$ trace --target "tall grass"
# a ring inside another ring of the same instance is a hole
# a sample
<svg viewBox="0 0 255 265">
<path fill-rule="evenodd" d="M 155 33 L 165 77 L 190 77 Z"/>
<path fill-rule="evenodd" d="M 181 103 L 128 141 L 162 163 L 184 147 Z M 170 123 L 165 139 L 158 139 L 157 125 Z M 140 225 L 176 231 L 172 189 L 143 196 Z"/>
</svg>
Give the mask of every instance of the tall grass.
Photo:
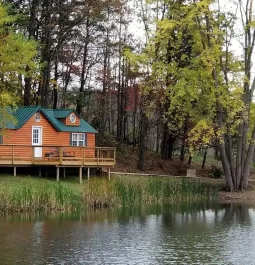
<svg viewBox="0 0 255 265">
<path fill-rule="evenodd" d="M 14 188 L 6 186 L 5 188 L 0 191 L 0 212 L 16 212 L 47 211 L 70 210 L 77 210 L 81 208 L 83 198 L 82 193 L 66 187 L 59 183 L 55 183 L 51 185 L 47 183 L 39 187 L 35 187 L 29 183 L 29 185 L 23 184 Z"/>
<path fill-rule="evenodd" d="M 110 181 L 100 178 L 94 178 L 86 182 L 82 187 L 78 184 L 70 183 L 55 183 L 51 181 L 37 180 L 37 182 L 28 180 L 22 183 L 12 180 L 12 184 L 1 185 L 0 190 L 0 212 L 22 212 L 45 211 L 73 211 L 80 210 L 85 207 L 101 208 L 114 207 L 135 207 L 144 205 L 188 203 L 195 202 L 203 202 L 216 200 L 219 189 L 217 185 L 196 180 L 186 179 L 152 178 L 143 178 L 135 180 L 131 178 L 118 178 Z"/>
<path fill-rule="evenodd" d="M 139 206 L 143 204 L 166 204 L 186 202 L 216 201 L 219 189 L 220 187 L 214 184 L 207 183 L 197 180 L 192 180 L 184 178 L 180 179 L 151 178 L 150 180 L 140 182 L 129 180 L 114 180 L 110 182 L 95 179 L 90 181 L 89 185 L 85 187 L 85 200 L 88 205 L 98 208 L 114 205 L 123 206 Z"/>
</svg>

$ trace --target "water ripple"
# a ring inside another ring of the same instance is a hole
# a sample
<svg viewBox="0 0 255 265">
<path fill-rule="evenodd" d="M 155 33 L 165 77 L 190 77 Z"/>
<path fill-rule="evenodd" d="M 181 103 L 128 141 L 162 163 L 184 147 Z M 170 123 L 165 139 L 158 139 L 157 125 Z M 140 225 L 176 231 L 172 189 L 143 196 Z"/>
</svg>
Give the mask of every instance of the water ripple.
<svg viewBox="0 0 255 265">
<path fill-rule="evenodd" d="M 148 265 L 170 264 L 191 265 L 255 265 L 255 211 L 249 207 L 243 206 L 225 205 L 215 209 L 181 212 L 165 209 L 160 213 L 139 211 L 134 214 L 129 214 L 122 212 L 92 213 L 72 220 L 55 217 L 40 218 L 40 221 L 30 221 L 31 219 L 20 221 L 4 218 L 0 218 L 0 264 L 41 265 L 59 264 L 64 265 L 75 264 L 118 265 L 122 264 L 129 265 L 143 264 Z"/>
</svg>

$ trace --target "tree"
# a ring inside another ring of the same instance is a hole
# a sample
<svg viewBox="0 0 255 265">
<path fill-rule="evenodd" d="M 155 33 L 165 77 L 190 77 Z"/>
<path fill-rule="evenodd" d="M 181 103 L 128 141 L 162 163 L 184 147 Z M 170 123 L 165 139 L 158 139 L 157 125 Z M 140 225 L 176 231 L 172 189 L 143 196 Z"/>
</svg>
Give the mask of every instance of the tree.
<svg viewBox="0 0 255 265">
<path fill-rule="evenodd" d="M 15 32 L 14 24 L 17 19 L 17 16 L 11 15 L 8 14 L 8 7 L 0 3 L 0 95 L 1 117 L 2 117 L 1 122 L 7 123 L 11 116 L 6 107 L 9 106 L 14 106 L 19 103 L 22 94 L 23 88 L 23 77 L 32 77 L 37 69 L 37 65 L 35 59 L 37 52 L 37 45 L 35 41 L 29 40 L 22 35 Z M 28 65 L 30 71 L 25 70 Z M 5 124 L 1 124 L 1 128 L 3 128 Z"/>
<path fill-rule="evenodd" d="M 253 28 L 253 1 L 248 0 L 244 6 L 243 2 L 239 1 L 237 8 L 240 8 L 241 19 L 243 24 L 243 61 L 236 58 L 230 48 L 232 42 L 234 30 L 235 14 L 225 13 L 221 12 L 219 0 L 217 9 L 213 9 L 211 5 L 213 1 L 194 1 L 183 7 L 188 10 L 188 16 L 181 21 L 181 24 L 172 20 L 168 21 L 169 29 L 173 28 L 171 24 L 179 26 L 179 32 L 185 27 L 191 32 L 193 32 L 193 37 L 196 41 L 192 45 L 191 57 L 188 65 L 181 67 L 175 64 L 173 73 L 178 81 L 173 87 L 170 96 L 173 107 L 179 109 L 180 105 L 189 113 L 190 120 L 194 123 L 197 131 L 196 137 L 200 137 L 207 145 L 215 137 L 219 139 L 219 149 L 227 187 L 230 191 L 247 188 L 251 164 L 254 151 L 255 128 L 252 119 L 252 98 L 255 86 L 251 79 L 252 56 L 255 42 L 255 32 Z M 203 134 L 203 131 L 208 131 L 214 128 L 214 133 Z"/>
<path fill-rule="evenodd" d="M 227 190 L 242 189 L 248 186 L 249 173 L 255 146 L 255 129 L 253 120 L 253 109 L 252 98 L 255 87 L 255 81 L 251 82 L 251 62 L 255 41 L 255 34 L 253 18 L 253 0 L 247 0 L 245 4 L 240 0 L 237 5 L 240 11 L 243 28 L 243 59 L 237 58 L 230 49 L 234 36 L 234 26 L 236 15 L 229 12 L 221 12 L 221 4 L 218 0 L 218 7 L 212 5 L 214 1 L 207 0 L 197 1 L 162 1 L 156 0 L 149 3 L 160 8 L 157 14 L 162 14 L 162 18 L 156 22 L 154 35 L 150 39 L 144 52 L 150 62 L 149 70 L 150 74 L 147 78 L 147 84 L 151 84 L 151 89 L 155 95 L 160 83 L 167 96 L 163 102 L 165 108 L 163 112 L 164 117 L 168 117 L 166 129 L 173 128 L 177 131 L 184 127 L 187 120 L 192 127 L 190 135 L 200 140 L 205 148 L 213 141 L 218 141 L 222 165 L 226 180 Z M 163 147 L 167 143 L 163 139 Z"/>
</svg>

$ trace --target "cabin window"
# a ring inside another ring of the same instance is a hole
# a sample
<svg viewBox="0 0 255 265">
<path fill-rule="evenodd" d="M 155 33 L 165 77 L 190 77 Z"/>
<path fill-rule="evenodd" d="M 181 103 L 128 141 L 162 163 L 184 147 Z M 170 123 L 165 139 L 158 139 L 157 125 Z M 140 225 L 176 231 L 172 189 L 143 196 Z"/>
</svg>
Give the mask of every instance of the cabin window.
<svg viewBox="0 0 255 265">
<path fill-rule="evenodd" d="M 3 144 L 3 137 L 4 136 L 0 135 L 0 144 Z"/>
<path fill-rule="evenodd" d="M 36 122 L 40 122 L 41 119 L 40 114 L 41 113 L 37 112 L 34 117 L 35 121 Z"/>
<path fill-rule="evenodd" d="M 73 146 L 86 146 L 86 137 L 84 133 L 72 133 L 72 137 L 71 144 Z"/>
<path fill-rule="evenodd" d="M 76 118 L 75 114 L 71 114 L 70 117 L 70 119 L 71 123 L 75 123 L 76 119 Z"/>
</svg>

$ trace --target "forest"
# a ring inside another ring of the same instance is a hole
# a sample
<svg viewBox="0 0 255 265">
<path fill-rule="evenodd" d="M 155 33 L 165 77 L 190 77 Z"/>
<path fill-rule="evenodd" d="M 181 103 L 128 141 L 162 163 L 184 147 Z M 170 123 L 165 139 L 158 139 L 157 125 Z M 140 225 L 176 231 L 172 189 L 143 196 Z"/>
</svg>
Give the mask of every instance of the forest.
<svg viewBox="0 0 255 265">
<path fill-rule="evenodd" d="M 72 108 L 98 130 L 98 145 L 103 144 L 105 138 L 110 138 L 131 145 L 139 150 L 139 158 L 138 169 L 143 170 L 146 150 L 150 150 L 163 159 L 171 161 L 176 153 L 181 161 L 190 163 L 194 154 L 199 151 L 213 148 L 217 158 L 221 160 L 228 191 L 247 189 L 255 148 L 255 106 L 253 100 L 255 82 L 252 63 L 255 41 L 254 0 L 219 1 L 207 0 L 31 0 L 1 0 L 0 5 L 0 101 L 1 129 L 11 118 L 5 107 L 40 105 L 46 108 Z"/>
</svg>

